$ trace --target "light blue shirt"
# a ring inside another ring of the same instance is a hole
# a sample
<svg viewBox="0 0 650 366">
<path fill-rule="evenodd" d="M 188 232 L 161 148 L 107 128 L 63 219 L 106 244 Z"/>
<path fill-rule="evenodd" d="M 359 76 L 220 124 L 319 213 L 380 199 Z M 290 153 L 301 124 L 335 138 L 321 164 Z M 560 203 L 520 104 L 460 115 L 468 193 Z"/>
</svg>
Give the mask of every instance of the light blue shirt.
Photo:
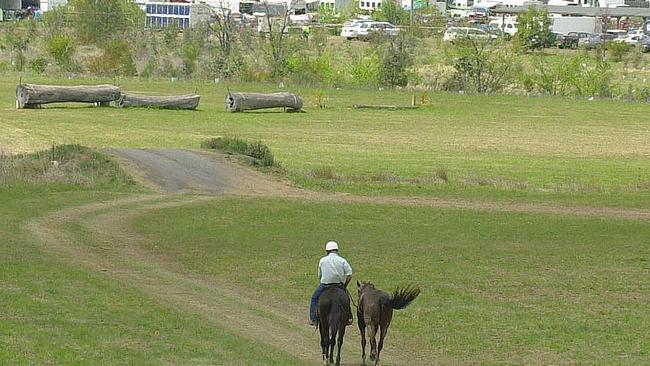
<svg viewBox="0 0 650 366">
<path fill-rule="evenodd" d="M 352 274 L 352 269 L 347 261 L 335 252 L 333 252 L 322 258 L 321 257 L 318 268 L 318 274 L 320 279 L 320 283 L 322 284 L 345 283 L 346 277 Z"/>
</svg>

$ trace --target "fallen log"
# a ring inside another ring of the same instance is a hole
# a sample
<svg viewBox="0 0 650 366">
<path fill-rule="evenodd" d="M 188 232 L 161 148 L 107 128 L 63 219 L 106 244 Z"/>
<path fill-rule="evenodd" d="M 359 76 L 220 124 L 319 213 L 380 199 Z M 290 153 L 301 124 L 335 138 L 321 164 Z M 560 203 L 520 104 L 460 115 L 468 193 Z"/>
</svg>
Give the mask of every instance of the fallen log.
<svg viewBox="0 0 650 366">
<path fill-rule="evenodd" d="M 418 106 L 408 106 L 386 105 L 354 105 L 352 106 L 356 109 L 364 109 L 385 110 L 400 110 L 417 109 L 420 107 Z"/>
<path fill-rule="evenodd" d="M 193 110 L 197 108 L 200 100 L 200 95 L 193 94 L 173 96 L 151 96 L 122 93 L 119 99 L 115 104 L 119 107 L 144 107 L 166 109 L 178 109 Z"/>
<path fill-rule="evenodd" d="M 75 102 L 96 103 L 103 106 L 107 106 L 110 102 L 118 100 L 121 92 L 119 87 L 111 85 L 81 86 L 62 86 L 48 85 L 26 84 L 18 84 L 16 91 L 16 106 L 18 109 L 27 108 L 40 108 L 42 104 L 62 102 Z"/>
<path fill-rule="evenodd" d="M 229 112 L 242 112 L 248 110 L 254 110 L 280 107 L 289 108 L 289 111 L 297 111 L 301 110 L 303 106 L 303 102 L 301 98 L 294 94 L 286 92 L 273 93 L 269 94 L 255 93 L 247 93 L 231 92 L 226 97 L 226 110 Z"/>
</svg>

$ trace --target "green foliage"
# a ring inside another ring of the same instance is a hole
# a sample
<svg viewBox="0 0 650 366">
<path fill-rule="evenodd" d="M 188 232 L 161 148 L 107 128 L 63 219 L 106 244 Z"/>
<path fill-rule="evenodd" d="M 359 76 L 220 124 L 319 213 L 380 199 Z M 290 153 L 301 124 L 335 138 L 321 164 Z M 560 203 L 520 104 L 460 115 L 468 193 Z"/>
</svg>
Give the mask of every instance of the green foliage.
<svg viewBox="0 0 650 366">
<path fill-rule="evenodd" d="M 408 82 L 407 68 L 412 64 L 413 60 L 411 55 L 414 47 L 414 40 L 403 33 L 396 37 L 387 37 L 384 43 L 382 52 L 380 54 L 380 58 L 379 81 L 380 85 L 392 87 L 397 86 L 406 86 Z"/>
<path fill-rule="evenodd" d="M 517 17 L 517 32 L 515 35 L 515 42 L 524 52 L 551 46 L 554 40 L 554 36 L 551 30 L 552 21 L 546 9 L 540 11 L 534 6 L 530 6 L 528 10 Z"/>
<path fill-rule="evenodd" d="M 38 57 L 30 61 L 30 69 L 36 73 L 41 74 L 45 72 L 48 64 L 48 60 L 43 57 Z"/>
<path fill-rule="evenodd" d="M 329 6 L 329 4 L 321 4 L 318 8 L 317 13 L 318 11 L 318 18 L 321 23 L 326 24 L 338 24 L 342 23 L 345 19 L 339 14 L 335 11 L 333 6 Z"/>
<path fill-rule="evenodd" d="M 251 164 L 267 167 L 273 166 L 277 166 L 272 153 L 268 147 L 260 141 L 249 143 L 243 139 L 228 137 L 220 137 L 216 138 L 212 138 L 202 141 L 200 145 L 202 148 L 209 149 L 215 149 L 225 153 L 245 155 L 251 158 Z"/>
<path fill-rule="evenodd" d="M 631 46 L 624 42 L 608 42 L 605 47 L 606 51 L 608 52 L 611 59 L 616 62 L 621 62 L 626 54 L 630 52 Z"/>
<path fill-rule="evenodd" d="M 334 66 L 330 52 L 326 51 L 319 54 L 313 55 L 303 52 L 290 56 L 287 60 L 287 69 L 292 79 L 302 84 L 317 84 L 334 85 L 340 80 L 340 76 Z"/>
<path fill-rule="evenodd" d="M 70 24 L 74 29 L 80 42 L 87 43 L 101 44 L 109 40 L 123 40 L 132 30 L 144 28 L 145 14 L 133 0 L 70 0 L 67 6 L 71 10 L 73 15 Z"/>
<path fill-rule="evenodd" d="M 47 51 L 61 69 L 65 71 L 70 71 L 74 65 L 73 57 L 75 52 L 75 46 L 72 38 L 64 34 L 60 34 L 52 37 L 47 40 Z"/>
<path fill-rule="evenodd" d="M 42 185 L 63 184 L 84 187 L 104 187 L 130 185 L 134 184 L 131 178 L 124 174 L 117 164 L 103 155 L 80 145 L 56 145 L 49 149 L 31 154 L 15 155 L 0 155 L 0 187 L 4 187 L 27 184 L 34 185 Z"/>
<path fill-rule="evenodd" d="M 196 64 L 202 50 L 198 46 L 188 43 L 183 45 L 181 53 L 182 54 L 184 70 L 186 76 L 191 76 L 195 73 L 196 69 Z"/>
<path fill-rule="evenodd" d="M 133 58 L 130 44 L 125 40 L 112 40 L 102 46 L 102 55 L 92 59 L 87 68 L 92 72 L 99 75 L 114 76 L 114 75 L 133 76 L 137 74 L 136 67 Z"/>
<path fill-rule="evenodd" d="M 611 68 L 607 62 L 599 58 L 593 59 L 583 55 L 565 56 L 556 58 L 540 57 L 536 58 L 530 70 L 522 74 L 522 82 L 528 91 L 536 91 L 544 94 L 557 95 L 590 96 L 606 97 L 611 95 Z"/>
<path fill-rule="evenodd" d="M 25 54 L 28 49 L 31 37 L 30 31 L 24 27 L 17 24 L 4 29 L 4 42 L 5 44 L 0 47 L 9 49 L 13 56 L 13 64 L 16 71 L 24 71 L 26 60 Z"/>
<path fill-rule="evenodd" d="M 387 0 L 382 1 L 381 8 L 376 10 L 372 14 L 373 19 L 380 21 L 385 21 L 390 23 L 394 25 L 404 25 L 408 24 L 410 20 L 410 16 L 409 12 L 403 9 L 397 1 Z"/>
<path fill-rule="evenodd" d="M 352 84 L 358 86 L 374 86 L 379 83 L 381 66 L 379 55 L 376 51 L 368 50 L 370 51 L 361 52 L 351 57 L 351 61 L 348 65 L 351 81 Z"/>
<path fill-rule="evenodd" d="M 447 60 L 455 67 L 457 73 L 455 82 L 458 89 L 480 93 L 492 93 L 501 91 L 516 78 L 517 72 L 521 66 L 518 60 L 508 47 L 507 45 L 497 42 L 489 42 L 467 39 L 456 43 L 452 47 L 451 57 Z"/>
</svg>

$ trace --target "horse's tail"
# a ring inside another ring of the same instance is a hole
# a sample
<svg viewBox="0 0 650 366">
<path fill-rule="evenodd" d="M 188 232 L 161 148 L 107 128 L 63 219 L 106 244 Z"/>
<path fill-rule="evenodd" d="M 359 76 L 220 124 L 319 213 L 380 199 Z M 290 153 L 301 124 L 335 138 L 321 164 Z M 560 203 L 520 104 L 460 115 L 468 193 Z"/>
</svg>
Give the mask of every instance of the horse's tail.
<svg viewBox="0 0 650 366">
<path fill-rule="evenodd" d="M 333 336 L 339 332 L 342 322 L 346 319 L 342 318 L 347 315 L 347 310 L 340 296 L 335 295 L 332 297 L 332 301 L 329 316 L 330 335 Z M 347 293 L 344 295 L 347 296 Z"/>
<path fill-rule="evenodd" d="M 396 310 L 402 309 L 408 306 L 420 293 L 420 288 L 416 286 L 410 285 L 403 288 L 397 288 L 388 302 L 387 305 Z"/>
</svg>

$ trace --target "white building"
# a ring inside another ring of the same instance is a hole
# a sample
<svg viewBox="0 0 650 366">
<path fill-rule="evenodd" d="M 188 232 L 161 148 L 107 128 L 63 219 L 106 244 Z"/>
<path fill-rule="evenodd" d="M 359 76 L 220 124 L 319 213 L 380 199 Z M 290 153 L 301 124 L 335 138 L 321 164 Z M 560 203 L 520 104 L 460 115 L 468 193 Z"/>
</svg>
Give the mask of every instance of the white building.
<svg viewBox="0 0 650 366">
<path fill-rule="evenodd" d="M 57 6 L 66 5 L 68 1 L 66 0 L 40 0 L 40 9 L 43 13 L 44 12 L 51 10 L 57 7 Z"/>
</svg>

